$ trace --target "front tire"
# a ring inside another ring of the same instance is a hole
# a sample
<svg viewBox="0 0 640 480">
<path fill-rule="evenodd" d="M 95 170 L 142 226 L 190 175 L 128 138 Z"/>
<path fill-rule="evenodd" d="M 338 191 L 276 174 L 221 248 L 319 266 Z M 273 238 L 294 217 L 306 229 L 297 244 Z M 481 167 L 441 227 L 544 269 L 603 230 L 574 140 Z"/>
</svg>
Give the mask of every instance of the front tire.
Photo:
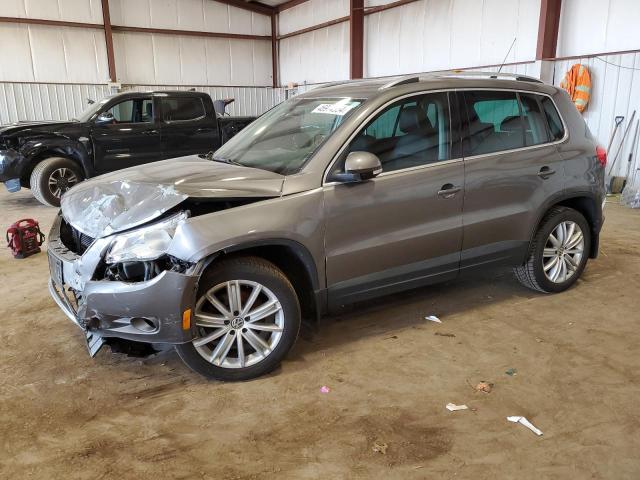
<svg viewBox="0 0 640 480">
<path fill-rule="evenodd" d="M 34 197 L 40 202 L 45 205 L 59 207 L 61 196 L 70 188 L 79 182 L 83 180 L 82 170 L 75 162 L 69 159 L 61 157 L 52 157 L 41 161 L 36 165 L 31 174 L 30 184 Z"/>
<path fill-rule="evenodd" d="M 251 379 L 265 374 L 275 369 L 296 341 L 300 328 L 301 318 L 299 302 L 294 289 L 287 277 L 272 263 L 258 257 L 240 257 L 224 260 L 213 264 L 201 279 L 192 316 L 198 335 L 192 342 L 176 346 L 177 353 L 188 367 L 207 378 L 225 381 L 239 381 Z"/>
<path fill-rule="evenodd" d="M 554 207 L 547 214 L 542 221 L 534 237 L 526 263 L 513 269 L 518 280 L 525 286 L 534 290 L 546 293 L 558 293 L 568 289 L 577 281 L 586 266 L 591 246 L 591 230 L 584 216 L 577 211 L 566 207 Z"/>
</svg>

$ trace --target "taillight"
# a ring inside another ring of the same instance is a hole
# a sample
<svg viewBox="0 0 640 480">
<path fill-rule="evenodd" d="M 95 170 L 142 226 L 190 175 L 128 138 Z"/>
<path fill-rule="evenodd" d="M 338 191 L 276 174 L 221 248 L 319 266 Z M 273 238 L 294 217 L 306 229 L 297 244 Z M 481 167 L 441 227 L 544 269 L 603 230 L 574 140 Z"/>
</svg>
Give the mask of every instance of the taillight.
<svg viewBox="0 0 640 480">
<path fill-rule="evenodd" d="M 596 150 L 596 155 L 598 160 L 600 164 L 603 168 L 606 166 L 607 162 L 607 154 L 606 150 L 602 147 L 597 145 Z"/>
</svg>

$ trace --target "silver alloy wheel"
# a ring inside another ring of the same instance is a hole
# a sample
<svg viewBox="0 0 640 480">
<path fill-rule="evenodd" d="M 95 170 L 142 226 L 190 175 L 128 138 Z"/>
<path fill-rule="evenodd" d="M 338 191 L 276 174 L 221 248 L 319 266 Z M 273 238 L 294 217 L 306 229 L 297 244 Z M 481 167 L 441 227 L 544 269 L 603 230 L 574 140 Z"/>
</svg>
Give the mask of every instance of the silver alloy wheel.
<svg viewBox="0 0 640 480">
<path fill-rule="evenodd" d="M 66 191 L 77 183 L 78 183 L 78 176 L 70 169 L 65 167 L 61 167 L 52 172 L 49 177 L 48 184 L 50 191 L 56 198 L 60 198 Z"/>
<path fill-rule="evenodd" d="M 231 280 L 214 286 L 198 299 L 195 307 L 194 320 L 200 334 L 199 338 L 193 340 L 194 347 L 205 360 L 216 366 L 227 368 L 242 368 L 254 365 L 265 359 L 274 349 L 281 339 L 285 321 L 283 309 L 278 299 L 272 291 L 257 282 L 245 280 Z"/>
<path fill-rule="evenodd" d="M 548 238 L 543 251 L 543 257 L 542 262 L 545 275 L 549 280 L 555 283 L 563 283 L 573 276 L 579 268 L 584 252 L 584 235 L 579 225 L 572 221 L 563 221 L 554 228 Z"/>
</svg>

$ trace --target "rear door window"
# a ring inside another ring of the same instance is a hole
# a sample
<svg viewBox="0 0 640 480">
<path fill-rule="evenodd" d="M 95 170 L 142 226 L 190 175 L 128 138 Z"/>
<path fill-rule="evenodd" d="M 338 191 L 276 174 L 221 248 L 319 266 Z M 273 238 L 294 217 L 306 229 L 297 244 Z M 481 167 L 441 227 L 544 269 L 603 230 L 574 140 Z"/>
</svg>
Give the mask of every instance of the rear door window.
<svg viewBox="0 0 640 480">
<path fill-rule="evenodd" d="M 520 114 L 520 108 L 516 92 L 498 91 L 465 91 L 464 96 L 468 120 L 467 132 L 464 142 L 465 155 L 469 156 L 485 154 L 524 147 L 526 145 L 525 138 L 525 126 Z"/>
<path fill-rule="evenodd" d="M 525 140 L 527 146 L 537 145 L 550 142 L 551 140 L 549 131 L 546 124 L 546 120 L 539 102 L 540 96 L 521 92 L 520 96 L 522 107 L 523 118 L 525 127 Z"/>
<path fill-rule="evenodd" d="M 203 118 L 205 115 L 205 109 L 201 98 L 197 97 L 193 98 L 187 97 L 161 97 L 161 101 L 163 120 L 166 122 L 180 122 L 197 120 Z"/>
</svg>

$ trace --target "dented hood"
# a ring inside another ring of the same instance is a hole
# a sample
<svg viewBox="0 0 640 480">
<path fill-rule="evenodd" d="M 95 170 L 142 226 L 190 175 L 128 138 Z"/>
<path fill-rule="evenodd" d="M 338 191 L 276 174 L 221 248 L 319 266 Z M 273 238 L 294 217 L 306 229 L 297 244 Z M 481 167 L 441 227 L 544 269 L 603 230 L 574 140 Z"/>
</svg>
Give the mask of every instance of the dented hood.
<svg viewBox="0 0 640 480">
<path fill-rule="evenodd" d="M 93 238 L 98 238 L 138 226 L 157 218 L 189 197 L 196 198 L 216 198 L 225 199 L 277 197 L 281 195 L 284 176 L 264 170 L 215 162 L 195 156 L 189 156 L 157 162 L 114 172 L 81 183 L 65 194 L 61 201 L 62 214 L 66 221 L 79 231 Z"/>
</svg>

